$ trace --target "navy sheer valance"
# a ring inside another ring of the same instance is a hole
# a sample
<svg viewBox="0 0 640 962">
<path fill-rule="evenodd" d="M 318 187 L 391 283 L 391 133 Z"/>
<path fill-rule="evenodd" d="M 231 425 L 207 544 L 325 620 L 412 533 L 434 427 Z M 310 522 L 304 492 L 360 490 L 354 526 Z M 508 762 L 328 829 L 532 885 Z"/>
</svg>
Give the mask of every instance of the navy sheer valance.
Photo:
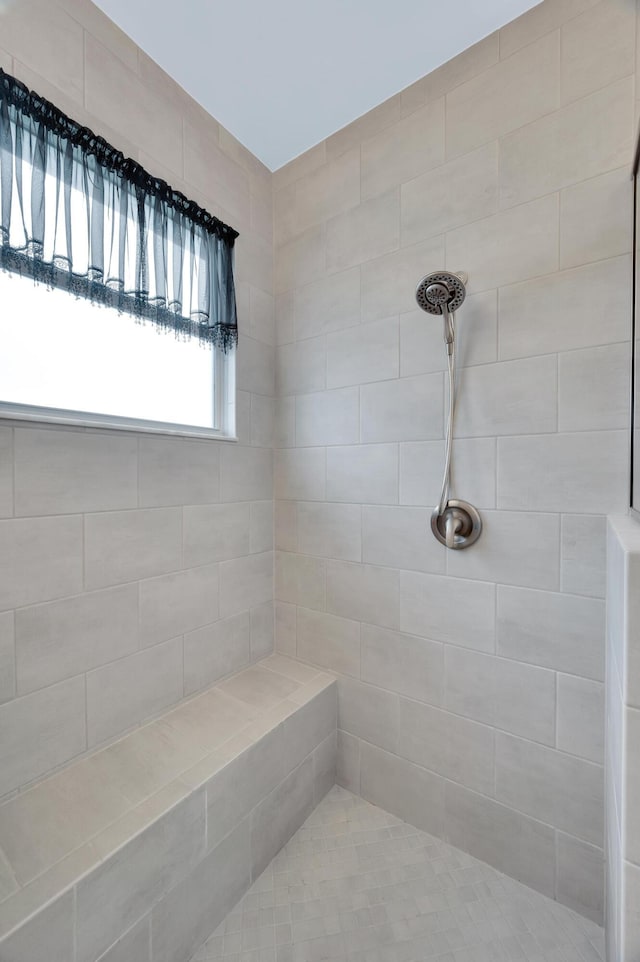
<svg viewBox="0 0 640 962">
<path fill-rule="evenodd" d="M 0 266 L 150 321 L 163 328 L 219 346 L 226 351 L 237 343 L 237 323 L 233 268 L 233 246 L 238 233 L 137 164 L 0 69 Z"/>
</svg>

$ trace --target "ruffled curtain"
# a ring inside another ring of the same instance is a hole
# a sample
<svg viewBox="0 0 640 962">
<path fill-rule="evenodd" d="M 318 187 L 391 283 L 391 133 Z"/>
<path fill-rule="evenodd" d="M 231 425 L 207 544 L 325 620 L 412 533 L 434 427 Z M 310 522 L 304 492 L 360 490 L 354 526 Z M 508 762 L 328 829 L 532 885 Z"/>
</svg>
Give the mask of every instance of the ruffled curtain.
<svg viewBox="0 0 640 962">
<path fill-rule="evenodd" d="M 233 268 L 233 247 L 237 232 L 147 172 L 88 129 L 75 123 L 42 98 L 0 69 L 0 266 L 150 321 L 163 328 L 230 350 L 237 342 L 237 323 Z"/>
</svg>

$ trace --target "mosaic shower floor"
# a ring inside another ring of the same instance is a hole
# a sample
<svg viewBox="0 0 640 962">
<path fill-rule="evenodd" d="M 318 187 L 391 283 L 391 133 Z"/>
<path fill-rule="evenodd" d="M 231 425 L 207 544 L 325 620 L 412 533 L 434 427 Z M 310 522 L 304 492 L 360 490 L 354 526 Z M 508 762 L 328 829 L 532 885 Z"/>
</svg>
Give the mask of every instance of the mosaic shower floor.
<svg viewBox="0 0 640 962">
<path fill-rule="evenodd" d="M 597 925 L 447 844 L 412 827 L 346 791 L 335 786 L 196 955 L 193 962 L 224 959 L 230 962 L 412 962 L 601 962 L 604 956 L 603 931 Z"/>
</svg>

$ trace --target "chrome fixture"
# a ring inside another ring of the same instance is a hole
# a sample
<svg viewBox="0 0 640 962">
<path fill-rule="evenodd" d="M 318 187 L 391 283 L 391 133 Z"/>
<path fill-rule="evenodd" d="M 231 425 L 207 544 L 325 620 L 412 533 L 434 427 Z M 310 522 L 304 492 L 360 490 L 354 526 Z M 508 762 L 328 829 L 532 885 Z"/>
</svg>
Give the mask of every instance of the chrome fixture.
<svg viewBox="0 0 640 962">
<path fill-rule="evenodd" d="M 482 520 L 476 508 L 467 502 L 449 498 L 455 405 L 455 312 L 465 300 L 467 276 L 462 273 L 456 274 L 444 271 L 427 274 L 416 287 L 416 299 L 419 306 L 428 313 L 442 316 L 444 325 L 444 340 L 447 352 L 449 383 L 449 401 L 445 453 L 445 463 L 440 500 L 432 512 L 431 525 L 435 537 L 448 548 L 458 550 L 468 547 L 477 541 L 482 531 Z"/>
</svg>

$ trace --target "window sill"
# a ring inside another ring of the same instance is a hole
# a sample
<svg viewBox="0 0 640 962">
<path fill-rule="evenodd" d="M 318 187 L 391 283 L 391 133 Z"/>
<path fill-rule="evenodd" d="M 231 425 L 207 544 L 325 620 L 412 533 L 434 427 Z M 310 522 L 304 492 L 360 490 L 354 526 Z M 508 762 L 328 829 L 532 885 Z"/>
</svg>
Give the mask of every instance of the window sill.
<svg viewBox="0 0 640 962">
<path fill-rule="evenodd" d="M 148 434 L 167 437 L 181 437 L 234 442 L 238 442 L 238 437 L 212 428 L 133 419 L 114 416 L 74 412 L 0 403 L 0 422 L 19 422 L 33 424 L 65 426 L 73 428 L 95 429 L 122 432 L 129 434 Z"/>
</svg>

